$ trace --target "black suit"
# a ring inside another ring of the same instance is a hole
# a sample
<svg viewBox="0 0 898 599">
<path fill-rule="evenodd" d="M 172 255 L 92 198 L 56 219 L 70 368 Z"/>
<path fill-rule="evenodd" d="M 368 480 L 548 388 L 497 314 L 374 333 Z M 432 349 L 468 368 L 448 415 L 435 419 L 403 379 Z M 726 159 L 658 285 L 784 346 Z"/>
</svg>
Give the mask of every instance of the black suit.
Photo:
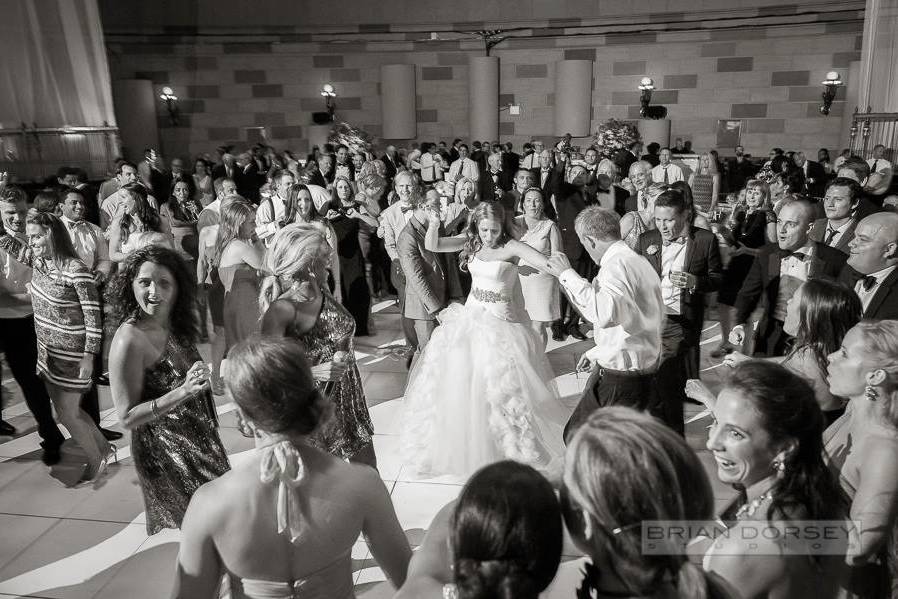
<svg viewBox="0 0 898 599">
<path fill-rule="evenodd" d="M 500 186 L 504 191 L 508 191 L 512 189 L 515 175 L 519 167 L 521 156 L 513 152 L 503 152 L 501 161 L 502 169 L 499 179 Z"/>
<path fill-rule="evenodd" d="M 547 217 L 553 220 L 557 220 L 557 215 L 554 207 L 551 202 L 552 196 L 557 193 L 558 188 L 564 183 L 563 176 L 563 171 L 556 168 L 549 169 L 545 182 L 541 181 L 541 168 L 536 168 L 531 170 L 533 177 L 534 185 L 542 190 L 544 205 L 544 209 Z"/>
<path fill-rule="evenodd" d="M 683 270 L 696 278 L 695 290 L 682 290 L 680 294 L 680 314 L 668 314 L 662 336 L 662 360 L 657 374 L 659 400 L 652 412 L 680 434 L 684 434 L 683 403 L 686 399 L 685 390 L 686 381 L 690 378 L 699 378 L 699 343 L 704 322 L 705 306 L 705 294 L 716 291 L 722 280 L 722 264 L 716 236 L 709 231 L 690 226 L 687 233 Z M 649 230 L 639 237 L 638 252 L 646 258 L 661 278 L 662 272 L 662 255 L 664 246 L 659 230 Z"/>
<path fill-rule="evenodd" d="M 875 293 L 863 313 L 863 318 L 871 320 L 898 319 L 898 268 L 896 268 L 880 283 Z M 839 280 L 853 290 L 858 280 L 865 277 L 850 266 L 846 264 L 839 275 Z"/>
<path fill-rule="evenodd" d="M 649 163 L 654 168 L 660 164 L 660 157 L 656 154 L 647 153 L 641 157 L 641 160 Z"/>
<path fill-rule="evenodd" d="M 763 302 L 764 310 L 756 331 L 755 354 L 775 356 L 784 354 L 788 337 L 782 330 L 782 322 L 774 317 L 779 291 L 781 261 L 783 253 L 777 243 L 768 243 L 760 248 L 744 281 L 736 300 L 736 323 L 744 324 L 759 303 Z M 836 278 L 847 260 L 847 254 L 818 242 L 814 242 L 816 254 L 809 267 L 808 278 L 826 277 Z"/>
<path fill-rule="evenodd" d="M 236 167 L 231 167 L 230 174 L 224 164 L 219 164 L 214 166 L 211 173 L 211 176 L 214 181 L 221 178 L 229 178 L 233 179 L 236 172 Z"/>
<path fill-rule="evenodd" d="M 319 169 L 315 169 L 309 177 L 308 183 L 312 185 L 316 185 L 322 187 L 327 187 L 327 182 L 324 176 Z"/>
<path fill-rule="evenodd" d="M 628 177 L 630 166 L 639 159 L 629 150 L 621 150 L 614 156 L 613 160 L 620 170 L 620 174 L 622 178 Z"/>
<path fill-rule="evenodd" d="M 388 154 L 384 154 L 384 155 L 381 159 L 385 166 L 385 177 L 388 182 L 392 182 L 393 179 L 398 171 L 398 166 L 397 162 L 390 158 Z"/>
<path fill-rule="evenodd" d="M 808 160 L 806 172 L 806 186 L 809 195 L 814 198 L 821 198 L 824 196 L 826 184 L 829 182 L 824 167 L 818 162 Z"/>
</svg>

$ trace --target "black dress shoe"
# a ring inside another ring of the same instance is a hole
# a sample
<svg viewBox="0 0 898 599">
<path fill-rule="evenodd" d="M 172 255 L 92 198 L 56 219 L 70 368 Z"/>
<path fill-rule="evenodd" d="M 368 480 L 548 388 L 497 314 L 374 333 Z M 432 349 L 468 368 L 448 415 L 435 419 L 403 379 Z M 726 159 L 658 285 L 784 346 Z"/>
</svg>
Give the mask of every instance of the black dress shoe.
<svg viewBox="0 0 898 599">
<path fill-rule="evenodd" d="M 581 341 L 587 338 L 581 331 L 579 326 L 575 323 L 570 323 L 566 328 L 568 334 L 576 339 Z"/>
<path fill-rule="evenodd" d="M 567 336 L 564 331 L 563 327 L 555 325 L 552 325 L 551 329 L 552 333 L 552 339 L 556 341 L 564 341 Z"/>
<path fill-rule="evenodd" d="M 16 428 L 4 420 L 0 419 L 0 436 L 12 436 L 16 434 Z"/>
<path fill-rule="evenodd" d="M 123 433 L 116 431 L 104 428 L 100 428 L 100 431 L 106 440 L 111 441 L 119 440 L 123 438 Z"/>
<path fill-rule="evenodd" d="M 45 465 L 50 466 L 57 464 L 61 458 L 59 446 L 47 446 L 42 444 L 42 453 L 41 460 Z"/>
</svg>

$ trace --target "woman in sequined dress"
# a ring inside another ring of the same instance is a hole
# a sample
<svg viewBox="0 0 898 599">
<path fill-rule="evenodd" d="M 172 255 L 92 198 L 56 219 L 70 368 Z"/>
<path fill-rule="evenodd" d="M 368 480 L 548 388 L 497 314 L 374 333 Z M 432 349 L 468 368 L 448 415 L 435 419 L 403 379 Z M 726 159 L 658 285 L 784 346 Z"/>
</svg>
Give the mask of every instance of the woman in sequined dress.
<svg viewBox="0 0 898 599">
<path fill-rule="evenodd" d="M 201 485 L 229 471 L 229 462 L 217 430 L 216 412 L 208 381 L 209 373 L 196 348 L 199 329 L 192 277 L 183 260 L 173 250 L 157 247 L 146 247 L 133 252 L 124 263 L 109 292 L 121 323 L 115 334 L 110 351 L 110 381 L 113 400 L 122 425 L 131 431 L 131 450 L 144 497 L 148 535 L 165 528 L 178 528 L 193 494 Z"/>
<path fill-rule="evenodd" d="M 332 251 L 326 239 L 323 228 L 314 224 L 291 224 L 278 231 L 265 255 L 264 269 L 271 274 L 263 282 L 259 302 L 262 315 L 262 335 L 294 337 L 304 346 L 315 378 L 334 407 L 334 416 L 317 429 L 309 438 L 312 444 L 339 457 L 376 467 L 376 458 L 372 440 L 373 428 L 354 355 L 353 342 L 355 323 L 350 312 L 335 299 L 327 288 L 326 270 Z"/>
</svg>

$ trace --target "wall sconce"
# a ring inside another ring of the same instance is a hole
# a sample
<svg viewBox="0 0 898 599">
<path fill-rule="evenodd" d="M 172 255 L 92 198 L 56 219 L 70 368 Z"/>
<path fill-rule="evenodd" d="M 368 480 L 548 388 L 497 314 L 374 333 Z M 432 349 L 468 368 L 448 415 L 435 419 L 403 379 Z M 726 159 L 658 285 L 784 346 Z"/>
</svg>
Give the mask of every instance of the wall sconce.
<svg viewBox="0 0 898 599">
<path fill-rule="evenodd" d="M 655 89 L 654 82 L 650 77 L 643 77 L 638 86 L 640 92 L 640 114 L 643 118 L 654 119 L 661 119 L 667 117 L 667 109 L 663 106 L 650 106 L 653 90 Z"/>
<path fill-rule="evenodd" d="M 178 101 L 178 97 L 173 92 L 171 87 L 165 86 L 162 90 L 160 97 L 166 107 L 169 117 L 172 126 L 177 126 L 179 118 Z"/>
<path fill-rule="evenodd" d="M 827 72 L 825 79 L 822 83 L 824 90 L 822 94 L 823 103 L 819 110 L 821 114 L 826 115 L 830 114 L 830 109 L 835 98 L 838 88 L 843 85 L 839 74 L 835 71 Z"/>
<path fill-rule="evenodd" d="M 320 93 L 325 99 L 327 111 L 330 121 L 334 121 L 335 103 L 334 98 L 336 98 L 337 94 L 332 84 L 327 83 L 323 85 Z"/>
<path fill-rule="evenodd" d="M 518 116 L 522 114 L 522 105 L 520 104 L 509 103 L 509 104 L 500 107 L 499 112 L 508 111 L 509 115 Z"/>
</svg>

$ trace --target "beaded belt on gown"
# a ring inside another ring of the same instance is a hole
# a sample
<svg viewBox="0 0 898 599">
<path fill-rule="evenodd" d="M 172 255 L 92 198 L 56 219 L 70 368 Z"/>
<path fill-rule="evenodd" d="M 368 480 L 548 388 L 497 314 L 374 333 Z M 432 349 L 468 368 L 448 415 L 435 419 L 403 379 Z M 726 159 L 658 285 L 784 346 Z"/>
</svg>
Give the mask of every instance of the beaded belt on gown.
<svg viewBox="0 0 898 599">
<path fill-rule="evenodd" d="M 511 303 L 511 298 L 501 293 L 493 291 L 476 288 L 472 288 L 469 294 L 480 301 L 490 303 L 498 303 L 502 302 L 507 303 Z"/>
</svg>

